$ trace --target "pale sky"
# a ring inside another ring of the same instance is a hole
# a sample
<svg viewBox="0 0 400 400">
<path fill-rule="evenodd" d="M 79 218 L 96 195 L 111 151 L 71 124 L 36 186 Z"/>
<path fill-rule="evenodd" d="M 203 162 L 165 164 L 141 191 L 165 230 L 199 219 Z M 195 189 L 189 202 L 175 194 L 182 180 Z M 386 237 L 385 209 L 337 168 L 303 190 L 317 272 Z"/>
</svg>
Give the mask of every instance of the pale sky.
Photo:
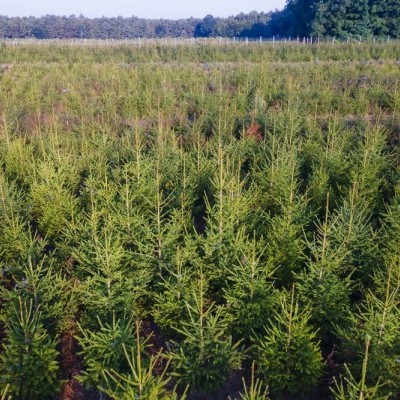
<svg viewBox="0 0 400 400">
<path fill-rule="evenodd" d="M 235 15 L 241 12 L 247 13 L 251 11 L 267 11 L 284 8 L 285 0 L 184 0 L 163 1 L 159 0 L 65 0 L 0 0 L 0 15 L 13 16 L 40 16 L 48 14 L 63 15 L 82 14 L 88 17 L 115 16 L 135 16 L 147 18 L 166 18 L 173 19 L 195 17 L 203 18 L 206 14 L 211 14 L 214 16 L 226 17 L 231 15 Z"/>
</svg>

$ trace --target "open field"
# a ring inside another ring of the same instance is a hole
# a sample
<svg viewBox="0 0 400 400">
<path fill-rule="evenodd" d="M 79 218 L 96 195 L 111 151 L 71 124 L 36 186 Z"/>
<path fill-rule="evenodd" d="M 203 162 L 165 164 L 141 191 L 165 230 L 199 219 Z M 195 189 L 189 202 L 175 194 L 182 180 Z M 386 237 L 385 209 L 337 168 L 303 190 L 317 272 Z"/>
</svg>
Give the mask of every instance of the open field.
<svg viewBox="0 0 400 400">
<path fill-rule="evenodd" d="M 400 393 L 400 42 L 307 45 L 295 43 L 227 44 L 216 41 L 208 44 L 116 43 L 109 45 L 83 43 L 38 45 L 26 42 L 0 44 L 0 397 L 19 399 L 190 399 L 398 399 Z"/>
</svg>

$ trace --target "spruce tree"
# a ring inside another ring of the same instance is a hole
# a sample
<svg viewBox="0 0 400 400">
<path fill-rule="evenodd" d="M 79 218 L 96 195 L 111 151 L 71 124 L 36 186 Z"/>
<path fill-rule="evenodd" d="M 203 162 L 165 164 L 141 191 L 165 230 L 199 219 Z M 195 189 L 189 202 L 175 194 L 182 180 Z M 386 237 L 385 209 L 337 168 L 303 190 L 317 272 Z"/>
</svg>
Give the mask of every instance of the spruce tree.
<svg viewBox="0 0 400 400">
<path fill-rule="evenodd" d="M 112 370 L 121 373 L 125 373 L 129 367 L 125 355 L 125 351 L 129 351 L 136 346 L 135 337 L 135 329 L 139 329 L 131 319 L 118 319 L 114 316 L 111 323 L 103 323 L 99 318 L 98 323 L 98 328 L 94 329 L 84 328 L 80 326 L 80 332 L 77 337 L 79 343 L 81 348 L 80 354 L 83 360 L 83 371 L 78 379 L 88 388 L 93 388 L 102 389 L 106 382 L 105 374 Z M 109 388 L 116 387 L 115 383 Z"/>
<path fill-rule="evenodd" d="M 58 361 L 58 351 L 56 350 L 57 340 L 51 339 L 42 322 L 41 312 L 34 309 L 32 302 L 19 298 L 19 302 L 14 305 L 14 314 L 4 321 L 6 337 L 3 346 L 3 350 L 0 356 L 0 388 L 9 387 L 8 392 L 12 397 L 23 400 L 29 400 L 34 398 L 53 399 L 60 385 Z"/>
<path fill-rule="evenodd" d="M 227 322 L 223 317 L 222 308 L 208 301 L 205 296 L 205 286 L 204 275 L 200 276 L 197 289 L 193 291 L 191 301 L 185 304 L 189 315 L 189 321 L 183 321 L 176 329 L 183 339 L 173 343 L 173 350 L 170 355 L 171 361 L 172 374 L 182 387 L 189 386 L 191 392 L 209 392 L 216 389 L 228 378 L 232 371 L 240 367 L 241 356 L 238 347 L 240 343 L 234 343 L 227 331 Z"/>
<path fill-rule="evenodd" d="M 332 237 L 335 221 L 329 221 L 329 195 L 327 201 L 325 219 L 323 223 L 317 223 L 315 236 L 313 240 L 308 242 L 309 252 L 309 260 L 307 264 L 307 268 L 296 276 L 296 282 L 299 293 L 299 299 L 301 303 L 307 306 L 312 310 L 309 323 L 318 330 L 317 337 L 321 339 L 321 343 L 324 351 L 332 350 L 329 347 L 336 341 L 335 328 L 338 325 L 342 326 L 346 324 L 348 316 L 350 312 L 350 296 L 352 292 L 352 288 L 351 273 L 343 273 L 344 263 L 348 255 L 348 251 L 345 246 L 337 248 L 332 246 Z"/>
<path fill-rule="evenodd" d="M 345 367 L 345 377 L 341 379 L 340 383 L 334 378 L 335 387 L 331 389 L 335 400 L 347 400 L 351 399 L 358 400 L 388 400 L 390 396 L 386 395 L 380 395 L 379 391 L 383 384 L 379 382 L 379 381 L 372 385 L 367 385 L 368 367 L 369 348 L 371 344 L 370 338 L 368 335 L 365 339 L 365 349 L 361 373 L 361 377 L 358 381 L 350 371 L 346 364 Z"/>
<path fill-rule="evenodd" d="M 228 283 L 224 293 L 226 304 L 226 311 L 227 317 L 230 321 L 230 329 L 235 337 L 244 339 L 248 342 L 252 334 L 260 332 L 263 327 L 271 317 L 274 309 L 278 301 L 278 293 L 273 284 L 274 272 L 263 259 L 263 254 L 266 249 L 262 247 L 264 243 L 253 238 L 244 240 L 247 244 L 240 257 L 227 271 L 227 277 Z"/>
<path fill-rule="evenodd" d="M 261 371 L 264 375 L 272 393 L 283 394 L 288 392 L 294 394 L 305 393 L 315 388 L 322 373 L 323 364 L 318 342 L 316 340 L 316 331 L 310 327 L 309 322 L 311 313 L 309 309 L 300 310 L 298 302 L 295 295 L 294 286 L 291 295 L 282 294 L 281 305 L 275 312 L 272 320 L 266 325 L 262 333 L 253 337 L 254 355 Z"/>
<path fill-rule="evenodd" d="M 104 381 L 103 388 L 104 392 L 113 399 L 129 400 L 133 399 L 144 400 L 156 400 L 160 399 L 171 400 L 185 400 L 187 389 L 180 395 L 177 394 L 175 389 L 169 390 L 168 385 L 171 379 L 164 376 L 170 363 L 167 363 L 161 374 L 158 366 L 162 361 L 163 354 L 152 355 L 147 360 L 143 355 L 142 347 L 139 336 L 137 339 L 137 345 L 129 351 L 125 345 L 122 345 L 125 355 L 127 363 L 129 367 L 125 373 L 120 373 L 113 369 L 107 369 L 103 370 Z"/>
<path fill-rule="evenodd" d="M 386 384 L 378 391 L 387 395 L 391 392 L 395 394 L 400 392 L 398 377 L 400 373 L 400 366 L 398 362 L 400 354 L 400 330 L 398 322 L 400 315 L 400 257 L 396 255 L 388 261 L 387 268 L 377 269 L 374 278 L 375 286 L 374 291 L 368 291 L 366 298 L 360 305 L 357 313 L 349 315 L 350 320 L 347 326 L 338 327 L 338 332 L 343 342 L 343 350 L 354 354 L 355 361 L 353 366 L 348 365 L 358 380 L 364 353 L 364 339 L 368 337 L 368 376 L 363 378 L 366 384 L 372 385 L 380 381 Z"/>
<path fill-rule="evenodd" d="M 212 189 L 212 198 L 205 198 L 206 206 L 206 224 L 205 231 L 203 236 L 198 235 L 199 251 L 202 257 L 204 267 L 203 271 L 213 291 L 218 297 L 218 301 L 222 300 L 223 295 L 222 291 L 226 283 L 227 272 L 236 261 L 245 245 L 242 232 L 247 228 L 250 207 L 253 202 L 245 188 L 245 179 L 241 179 L 241 162 L 231 155 L 225 150 L 223 138 L 219 137 L 216 141 L 216 170 L 210 182 Z"/>
</svg>

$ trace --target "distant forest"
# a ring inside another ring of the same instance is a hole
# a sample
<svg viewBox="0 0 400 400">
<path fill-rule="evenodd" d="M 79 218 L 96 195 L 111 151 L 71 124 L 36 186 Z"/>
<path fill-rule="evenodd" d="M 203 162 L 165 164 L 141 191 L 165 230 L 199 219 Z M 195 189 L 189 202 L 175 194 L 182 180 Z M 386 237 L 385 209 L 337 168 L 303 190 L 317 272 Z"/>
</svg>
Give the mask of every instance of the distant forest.
<svg viewBox="0 0 400 400">
<path fill-rule="evenodd" d="M 13 38 L 64 39 L 68 38 L 113 39 L 180 37 L 244 37 L 252 38 L 263 37 L 291 37 L 302 36 L 335 37 L 339 39 L 358 37 L 387 37 L 400 38 L 400 0 L 288 0 L 283 10 L 259 13 L 255 11 L 248 14 L 243 13 L 225 18 L 221 18 L 208 15 L 202 19 L 193 18 L 174 20 L 140 18 L 133 16 L 128 18 L 116 17 L 88 18 L 82 15 L 61 16 L 49 15 L 38 17 L 14 17 L 0 16 L 0 38 Z"/>
</svg>

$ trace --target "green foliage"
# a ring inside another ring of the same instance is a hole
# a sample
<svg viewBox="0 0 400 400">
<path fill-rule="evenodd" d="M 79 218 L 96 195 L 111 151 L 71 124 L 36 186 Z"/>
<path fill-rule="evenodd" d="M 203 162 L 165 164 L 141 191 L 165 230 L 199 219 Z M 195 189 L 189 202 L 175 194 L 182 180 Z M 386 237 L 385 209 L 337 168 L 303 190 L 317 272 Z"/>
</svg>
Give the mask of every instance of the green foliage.
<svg viewBox="0 0 400 400">
<path fill-rule="evenodd" d="M 27 222 L 27 211 L 25 206 L 25 199 L 23 193 L 18 186 L 7 179 L 4 174 L 0 173 L 0 261 L 0 265 L 11 270 L 10 272 L 18 274 L 18 270 L 17 266 L 25 262 L 30 257 L 34 260 L 39 260 L 46 244 L 46 241 L 34 232 Z"/>
<path fill-rule="evenodd" d="M 114 314 L 122 316 L 126 311 L 132 315 L 139 315 L 142 311 L 141 303 L 146 292 L 146 288 L 151 276 L 148 270 L 135 268 L 133 262 L 128 253 L 124 248 L 120 233 L 114 227 L 112 221 L 103 224 L 101 216 L 95 209 L 82 224 L 71 227 L 72 240 L 77 241 L 76 233 L 78 234 L 79 246 L 73 250 L 72 257 L 80 264 L 75 276 L 81 281 L 77 289 L 82 303 L 85 307 L 85 315 L 86 323 L 96 325 L 97 316 L 106 321 L 111 321 Z"/>
<path fill-rule="evenodd" d="M 300 193 L 300 169 L 299 148 L 302 144 L 295 134 L 299 129 L 300 119 L 295 109 L 287 122 L 283 118 L 278 120 L 278 131 L 270 134 L 267 152 L 267 158 L 259 168 L 259 184 L 262 190 L 258 194 L 261 198 L 262 210 L 266 215 L 264 224 L 267 228 L 265 235 L 267 244 L 265 254 L 270 270 L 276 270 L 275 275 L 279 285 L 288 287 L 293 281 L 293 274 L 298 271 L 302 264 L 304 257 L 303 251 L 305 246 L 302 229 L 307 224 L 310 217 L 310 212 L 305 196 Z M 282 117 L 290 113 L 289 109 Z"/>
<path fill-rule="evenodd" d="M 399 342 L 400 338 L 400 330 L 398 322 L 400 315 L 400 277 L 399 270 L 400 262 L 399 257 L 395 256 L 388 263 L 386 273 L 379 269 L 375 276 L 376 287 L 374 292 L 369 291 L 364 302 L 360 305 L 357 314 L 350 314 L 351 322 L 348 329 L 343 326 L 338 327 L 339 334 L 343 342 L 344 351 L 355 352 L 354 364 L 356 371 L 360 369 L 362 362 L 364 338 L 368 337 L 368 375 L 364 380 L 365 384 L 373 384 L 384 379 L 385 385 L 379 392 L 388 394 L 388 392 L 399 393 L 400 389 L 398 379 L 400 372 L 399 358 L 400 352 Z M 355 370 L 352 366 L 348 368 Z"/>
<path fill-rule="evenodd" d="M 37 166 L 37 176 L 32 183 L 31 187 L 32 207 L 33 218 L 37 223 L 38 228 L 42 235 L 54 241 L 60 235 L 67 224 L 73 218 L 76 201 L 71 194 L 65 182 L 68 176 L 73 171 L 62 171 L 61 166 L 56 170 L 52 163 L 45 162 Z"/>
<path fill-rule="evenodd" d="M 343 255 L 341 262 L 341 274 L 347 276 L 351 274 L 356 278 L 362 281 L 368 280 L 372 271 L 373 267 L 379 260 L 379 255 L 376 251 L 377 245 L 376 234 L 371 228 L 370 222 L 371 216 L 369 212 L 367 204 L 364 199 L 358 200 L 358 186 L 356 182 L 349 192 L 348 197 L 344 200 L 343 204 L 336 212 L 332 219 L 330 230 L 330 242 L 333 251 L 336 251 Z"/>
<path fill-rule="evenodd" d="M 161 374 L 157 371 L 158 365 L 161 362 L 162 354 L 152 355 L 149 360 L 142 359 L 141 350 L 139 346 L 135 349 L 128 352 L 124 343 L 123 348 L 129 368 L 127 373 L 121 374 L 112 369 L 103 371 L 105 383 L 104 388 L 105 393 L 114 399 L 128 400 L 133 398 L 144 400 L 157 400 L 161 398 L 168 400 L 184 400 L 186 396 L 186 391 L 180 396 L 176 395 L 175 388 L 172 392 L 166 388 L 170 378 L 165 378 L 165 374 L 168 364 Z"/>
<path fill-rule="evenodd" d="M 53 336 L 58 332 L 67 327 L 69 320 L 74 313 L 76 304 L 74 291 L 69 282 L 61 274 L 54 271 L 54 260 L 44 258 L 37 265 L 29 258 L 27 264 L 20 268 L 20 272 L 21 278 L 11 281 L 10 284 L 15 286 L 13 290 L 9 290 L 5 288 L 0 288 L 0 293 L 5 303 L 0 313 L 0 316 L 6 321 L 11 321 L 16 308 L 22 300 L 33 308 L 33 312 L 40 312 L 41 316 L 40 320 L 46 328 Z"/>
<path fill-rule="evenodd" d="M 258 249 L 258 244 L 254 238 L 253 240 L 246 240 L 247 244 L 240 259 L 228 269 L 227 273 L 229 283 L 224 291 L 224 295 L 226 302 L 226 311 L 227 316 L 230 321 L 230 329 L 235 337 L 242 338 L 248 340 L 252 332 L 259 332 L 271 317 L 275 306 L 278 300 L 277 292 L 272 283 L 273 275 L 274 271 L 269 270 L 268 266 L 262 261 L 263 253 L 263 249 Z"/>
<path fill-rule="evenodd" d="M 268 394 L 268 388 L 257 378 L 255 378 L 255 366 L 254 361 L 251 368 L 251 376 L 249 385 L 246 384 L 244 378 L 242 378 L 243 384 L 243 392 L 239 394 L 239 397 L 234 399 L 241 400 L 265 400 L 269 399 Z"/>
<path fill-rule="evenodd" d="M 282 393 L 289 392 L 295 394 L 311 391 L 316 385 L 322 373 L 322 358 L 318 343 L 315 341 L 316 333 L 308 324 L 311 314 L 309 310 L 299 311 L 299 306 L 293 291 L 289 305 L 286 296 L 282 296 L 281 307 L 276 310 L 274 317 L 266 327 L 261 335 L 254 336 L 253 340 L 255 356 L 257 357 L 260 370 L 264 375 L 273 393 Z"/>
<path fill-rule="evenodd" d="M 358 0 L 354 1 L 332 0 L 288 0 L 285 8 L 281 13 L 281 17 L 284 22 L 283 25 L 292 23 L 290 34 L 294 35 L 307 36 L 311 35 L 318 36 L 326 36 L 343 38 L 350 37 L 355 37 L 370 38 L 373 34 L 382 35 L 390 35 L 398 38 L 398 30 L 392 26 L 393 18 L 398 21 L 399 19 L 399 11 L 394 9 L 399 4 L 390 0 L 380 1 Z"/>
<path fill-rule="evenodd" d="M 168 275 L 162 278 L 159 284 L 160 290 L 155 293 L 154 306 L 152 313 L 156 322 L 163 330 L 173 337 L 176 333 L 176 328 L 184 321 L 189 321 L 189 315 L 186 304 L 191 302 L 192 294 L 195 289 L 197 284 L 198 266 L 194 252 L 193 244 L 187 243 L 183 249 L 177 249 L 176 256 L 176 265 L 165 271 Z"/>
<path fill-rule="evenodd" d="M 301 303 L 307 306 L 312 310 L 309 321 L 318 331 L 318 336 L 321 340 L 324 346 L 331 345 L 335 336 L 335 326 L 342 326 L 346 324 L 347 318 L 350 312 L 350 299 L 352 282 L 349 274 L 342 279 L 343 269 L 343 263 L 346 258 L 347 251 L 343 248 L 337 249 L 332 247 L 332 234 L 334 233 L 335 221 L 329 221 L 328 216 L 328 201 L 327 201 L 325 221 L 321 224 L 317 224 L 317 231 L 313 241 L 309 242 L 309 247 L 310 259 L 306 269 L 297 276 L 297 286 L 299 293 L 299 299 Z"/>
<path fill-rule="evenodd" d="M 42 315 L 33 308 L 32 302 L 27 302 L 20 298 L 19 304 L 15 306 L 13 317 L 5 321 L 6 338 L 3 347 L 3 351 L 0 356 L 1 387 L 9 385 L 9 394 L 18 399 L 30 399 L 35 398 L 50 399 L 54 397 L 60 385 L 60 381 L 58 377 L 59 368 L 57 361 L 58 353 L 55 340 L 51 340 L 45 328 L 41 322 Z"/>
<path fill-rule="evenodd" d="M 242 391 L 226 395 L 255 400 L 267 397 L 267 384 L 272 397 L 318 398 L 335 376 L 344 375 L 334 390 L 339 398 L 399 396 L 399 265 L 400 231 L 398 133 L 400 95 L 398 83 L 399 42 L 376 38 L 376 42 L 346 43 L 229 43 L 216 38 L 187 45 L 147 40 L 135 45 L 114 41 L 68 45 L 41 42 L 41 46 L 6 41 L 0 48 L 1 61 L 0 120 L 0 390 L 15 398 L 62 398 L 77 378 L 96 395 L 117 398 L 179 398 L 187 389 L 192 397 L 218 397 L 241 375 L 244 379 Z M 315 29 L 344 38 L 366 28 L 354 11 L 365 8 L 365 2 L 331 1 L 317 2 L 292 0 L 286 9 L 288 20 L 276 12 L 270 20 L 289 32 L 297 12 L 306 30 Z M 389 17 L 396 21 L 395 0 L 383 3 L 369 2 L 370 31 L 379 21 L 382 36 Z M 230 17 L 231 26 L 252 28 L 250 22 L 264 15 Z M 211 34 L 224 31 L 224 20 L 213 18 Z M 368 368 L 364 368 L 365 337 L 369 336 Z M 68 380 L 59 392 L 61 376 Z M 310 15 L 320 24 L 310 25 Z M 321 353 L 328 364 L 324 370 Z"/>
<path fill-rule="evenodd" d="M 232 371 L 239 368 L 241 357 L 238 349 L 239 343 L 233 343 L 231 336 L 227 334 L 227 327 L 222 315 L 222 307 L 216 307 L 212 304 L 207 307 L 205 303 L 202 280 L 201 278 L 199 292 L 193 291 L 193 304 L 185 303 L 190 317 L 189 322 L 182 322 L 180 327 L 175 329 L 183 336 L 182 342 L 174 342 L 174 349 L 171 356 L 172 375 L 176 377 L 179 384 L 184 386 L 189 385 L 191 392 L 208 392 L 220 386 L 229 376 Z"/>
<path fill-rule="evenodd" d="M 225 150 L 223 140 L 219 136 L 216 151 L 216 170 L 210 182 L 213 193 L 212 199 L 206 198 L 206 228 L 203 237 L 199 237 L 204 268 L 204 273 L 216 294 L 222 297 L 222 291 L 226 281 L 227 271 L 240 255 L 241 250 L 245 245 L 243 233 L 246 229 L 249 218 L 249 212 L 252 202 L 248 192 L 244 190 L 246 181 L 240 177 L 240 161 Z"/>
<path fill-rule="evenodd" d="M 346 376 L 339 384 L 336 379 L 334 379 L 335 385 L 335 389 L 331 389 L 335 400 L 347 400 L 351 399 L 366 400 L 387 400 L 391 396 L 381 396 L 379 393 L 379 389 L 383 386 L 378 382 L 372 386 L 367 386 L 366 381 L 368 366 L 368 354 L 370 343 L 368 335 L 365 341 L 365 352 L 362 369 L 362 377 L 358 382 L 351 373 L 348 367 L 345 365 Z"/>
<path fill-rule="evenodd" d="M 113 371 L 125 372 L 128 368 L 128 364 L 125 356 L 125 352 L 130 350 L 136 346 L 135 337 L 135 329 L 138 329 L 131 320 L 122 320 L 113 318 L 112 324 L 104 324 L 98 319 L 98 328 L 95 330 L 80 328 L 80 333 L 77 339 L 82 349 L 81 354 L 83 358 L 84 370 L 79 379 L 88 387 L 101 389 L 106 381 L 105 373 Z"/>
</svg>

